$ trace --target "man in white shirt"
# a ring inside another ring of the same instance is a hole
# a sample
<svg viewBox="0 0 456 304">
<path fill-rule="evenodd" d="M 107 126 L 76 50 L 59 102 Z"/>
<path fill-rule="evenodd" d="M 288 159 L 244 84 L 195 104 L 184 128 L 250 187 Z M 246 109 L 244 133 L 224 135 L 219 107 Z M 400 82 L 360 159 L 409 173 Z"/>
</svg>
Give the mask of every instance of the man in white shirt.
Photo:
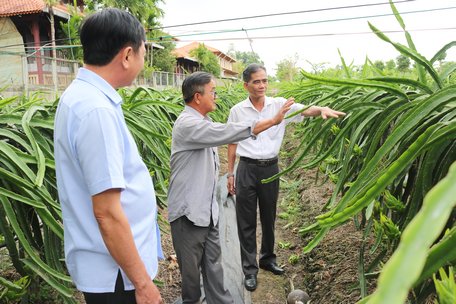
<svg viewBox="0 0 456 304">
<path fill-rule="evenodd" d="M 257 253 L 256 238 L 257 203 L 259 208 L 262 231 L 262 238 L 259 262 L 259 267 L 278 275 L 284 274 L 284 270 L 277 265 L 274 250 L 275 239 L 274 235 L 276 210 L 279 188 L 279 179 L 267 184 L 262 184 L 261 180 L 278 173 L 278 155 L 285 132 L 286 123 L 302 121 L 303 116 L 320 116 L 324 119 L 332 117 L 336 118 L 346 113 L 333 110 L 327 107 L 311 106 L 299 116 L 286 120 L 258 135 L 256 140 L 247 139 L 234 144 L 228 145 L 228 190 L 232 195 L 236 194 L 236 208 L 238 231 L 240 241 L 242 265 L 245 277 L 244 284 L 247 290 L 252 291 L 256 289 L 257 283 L 258 264 L 256 258 Z M 249 121 L 268 118 L 288 100 L 284 98 L 272 98 L 266 96 L 268 81 L 266 70 L 263 66 L 256 64 L 250 64 L 243 73 L 244 87 L 249 92 L 249 97 L 234 106 L 230 111 L 229 122 Z M 291 113 L 305 107 L 300 104 L 294 104 L 290 110 Z M 240 157 L 235 179 L 234 166 L 236 155 Z"/>
</svg>

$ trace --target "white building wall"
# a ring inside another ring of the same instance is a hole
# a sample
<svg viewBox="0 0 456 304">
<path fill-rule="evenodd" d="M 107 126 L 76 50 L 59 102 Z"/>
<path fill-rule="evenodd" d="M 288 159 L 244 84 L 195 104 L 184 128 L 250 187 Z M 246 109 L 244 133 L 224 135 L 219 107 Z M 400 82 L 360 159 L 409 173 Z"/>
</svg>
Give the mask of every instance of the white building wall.
<svg viewBox="0 0 456 304">
<path fill-rule="evenodd" d="M 1 17 L 0 22 L 0 87 L 11 85 L 23 85 L 24 81 L 22 56 L 25 52 L 22 36 L 20 34 L 17 30 L 13 22 L 7 17 Z"/>
</svg>

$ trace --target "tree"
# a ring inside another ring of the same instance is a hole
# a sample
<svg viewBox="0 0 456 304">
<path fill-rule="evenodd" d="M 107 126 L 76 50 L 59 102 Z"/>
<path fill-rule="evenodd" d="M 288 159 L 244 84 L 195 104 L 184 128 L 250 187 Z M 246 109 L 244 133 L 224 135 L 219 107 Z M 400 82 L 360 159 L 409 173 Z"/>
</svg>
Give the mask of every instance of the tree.
<svg viewBox="0 0 456 304">
<path fill-rule="evenodd" d="M 153 66 L 155 70 L 169 72 L 173 72 L 176 65 L 176 57 L 172 54 L 172 50 L 176 47 L 172 44 L 174 43 L 166 42 L 164 43 L 159 43 L 165 48 L 163 49 L 154 49 L 153 52 L 153 59 L 152 66 Z"/>
<path fill-rule="evenodd" d="M 163 11 L 157 8 L 155 5 L 163 0 L 148 0 L 143 3 L 139 3 L 131 0 L 85 0 L 86 7 L 88 11 L 102 9 L 100 8 L 113 6 L 118 8 L 127 10 L 140 19 L 144 23 L 146 19 L 152 22 L 146 22 L 148 27 L 155 26 L 154 28 L 146 28 L 146 36 L 148 41 L 158 41 L 158 37 L 167 36 L 169 35 L 158 29 L 156 19 L 163 14 Z M 167 41 L 158 43 L 164 47 L 164 49 L 154 49 L 152 54 L 153 62 L 147 62 L 152 64 L 154 70 L 172 72 L 174 68 L 176 60 L 171 52 L 175 47 L 174 41 Z M 78 31 L 83 18 L 77 11 L 75 2 L 74 9 L 70 9 L 71 17 L 66 24 L 62 24 L 61 28 L 69 39 L 69 44 L 79 46 L 80 40 Z M 74 47 L 66 51 L 67 55 L 72 59 L 82 61 L 83 57 L 81 47 Z M 140 8 L 149 11 L 141 11 Z M 150 58 L 149 55 L 146 60 Z"/>
<path fill-rule="evenodd" d="M 233 71 L 238 73 L 238 77 L 240 78 L 242 77 L 242 73 L 245 69 L 246 68 L 245 64 L 240 61 L 237 61 L 233 63 L 232 66 Z"/>
<path fill-rule="evenodd" d="M 447 53 L 446 52 L 442 52 L 442 54 L 441 52 L 437 58 L 436 57 L 436 62 L 439 62 L 439 66 L 442 66 L 444 63 L 447 56 Z"/>
<path fill-rule="evenodd" d="M 66 23 L 60 22 L 61 28 L 65 35 L 68 39 L 68 44 L 74 47 L 68 49 L 64 49 L 63 51 L 67 57 L 73 60 L 83 61 L 83 53 L 80 40 L 79 34 L 79 30 L 81 23 L 83 19 L 83 16 L 77 12 L 76 6 L 75 4 L 75 8 L 69 8 L 70 13 L 70 17 Z"/>
<path fill-rule="evenodd" d="M 241 62 L 246 66 L 252 63 L 257 63 L 263 65 L 264 65 L 264 63 L 260 58 L 258 54 L 254 52 L 249 52 L 235 51 L 234 55 L 235 59 Z"/>
<path fill-rule="evenodd" d="M 411 62 L 409 57 L 407 57 L 401 54 L 396 59 L 397 66 L 397 70 L 401 72 L 405 72 L 409 70 Z"/>
<path fill-rule="evenodd" d="M 54 93 L 58 93 L 57 67 L 56 61 L 57 59 L 56 50 L 56 46 L 55 37 L 56 39 L 55 30 L 55 20 L 54 15 L 53 6 L 57 4 L 57 0 L 45 0 L 45 3 L 48 9 L 49 14 L 50 18 L 50 30 L 51 36 L 52 58 L 52 76 L 54 88 Z"/>
<path fill-rule="evenodd" d="M 257 53 L 249 51 L 249 52 L 236 51 L 233 44 L 230 44 L 230 45 L 228 52 L 226 53 L 237 61 L 233 64 L 233 71 L 239 73 L 239 77 L 242 77 L 242 73 L 246 66 L 252 63 L 257 63 L 264 66 L 264 62 L 262 61 Z"/>
<path fill-rule="evenodd" d="M 390 71 L 394 71 L 392 70 L 396 69 L 396 64 L 394 60 L 392 59 L 391 59 L 387 61 L 385 65 L 386 69 Z"/>
<path fill-rule="evenodd" d="M 129 12 L 133 15 L 137 17 L 143 25 L 147 25 L 149 27 L 155 27 L 159 25 L 157 21 L 164 13 L 162 9 L 158 8 L 157 4 L 164 1 L 162 0 L 140 0 L 142 1 L 134 0 L 84 0 L 85 3 L 90 10 L 96 10 L 105 7 L 114 7 L 125 10 Z"/>
<path fill-rule="evenodd" d="M 383 71 L 385 68 L 385 63 L 383 62 L 384 61 L 378 60 L 374 62 L 374 65 L 378 70 Z"/>
<path fill-rule="evenodd" d="M 264 65 L 264 62 L 262 61 L 257 53 L 251 51 L 247 52 L 238 51 L 234 49 L 234 45 L 232 44 L 231 43 L 228 51 L 227 54 L 237 60 L 237 62 L 240 62 L 242 66 L 246 66 L 252 63 L 257 63 L 263 65 Z"/>
<path fill-rule="evenodd" d="M 280 61 L 277 65 L 277 69 L 276 76 L 279 81 L 291 81 L 295 78 L 299 71 L 299 69 L 297 66 L 297 62 L 299 58 L 297 54 L 295 54 L 294 57 L 289 57 Z"/>
<path fill-rule="evenodd" d="M 325 67 L 328 65 L 328 62 L 314 63 L 311 62 L 307 60 L 305 61 L 310 65 L 312 70 L 314 74 L 318 74 L 324 72 L 322 71 L 329 70 Z M 336 66 L 336 69 L 340 69 L 341 68 L 340 66 Z"/>
<path fill-rule="evenodd" d="M 196 58 L 198 61 L 202 70 L 211 73 L 216 76 L 220 76 L 221 69 L 217 58 L 215 54 L 214 54 L 206 48 L 204 44 L 200 44 L 198 47 L 190 51 L 190 55 Z"/>
<path fill-rule="evenodd" d="M 153 41 L 158 41 L 159 44 L 165 48 L 163 49 L 153 49 L 152 54 L 152 62 L 148 62 L 147 66 L 152 66 L 154 70 L 169 72 L 173 72 L 176 64 L 176 59 L 172 52 L 175 48 L 175 44 L 172 40 L 166 41 L 160 41 L 158 37 L 168 36 L 168 34 L 162 31 L 158 30 L 152 30 L 147 33 L 148 40 Z"/>
</svg>

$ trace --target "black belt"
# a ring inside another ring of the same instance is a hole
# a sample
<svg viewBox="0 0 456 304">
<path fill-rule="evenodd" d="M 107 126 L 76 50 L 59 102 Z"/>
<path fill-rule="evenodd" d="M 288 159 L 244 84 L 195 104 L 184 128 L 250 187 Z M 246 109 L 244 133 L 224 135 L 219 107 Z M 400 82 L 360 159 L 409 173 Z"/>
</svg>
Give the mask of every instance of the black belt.
<svg viewBox="0 0 456 304">
<path fill-rule="evenodd" d="M 268 159 L 254 159 L 246 157 L 241 156 L 239 160 L 244 161 L 248 163 L 255 164 L 261 166 L 268 166 L 272 165 L 277 164 L 278 160 L 278 158 L 276 157 Z"/>
</svg>

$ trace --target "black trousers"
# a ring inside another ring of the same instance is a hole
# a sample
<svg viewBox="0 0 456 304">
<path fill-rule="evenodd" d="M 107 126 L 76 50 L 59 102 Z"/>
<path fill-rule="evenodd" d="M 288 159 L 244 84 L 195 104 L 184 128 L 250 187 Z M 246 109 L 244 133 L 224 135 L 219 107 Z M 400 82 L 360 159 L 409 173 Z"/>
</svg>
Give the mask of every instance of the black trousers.
<svg viewBox="0 0 456 304">
<path fill-rule="evenodd" d="M 135 290 L 131 290 L 127 291 L 124 290 L 124 285 L 120 270 L 119 270 L 116 281 L 115 290 L 114 292 L 100 293 L 90 293 L 84 292 L 84 297 L 87 304 L 136 304 Z"/>
<path fill-rule="evenodd" d="M 277 203 L 279 188 L 279 179 L 267 184 L 262 184 L 260 180 L 270 177 L 278 172 L 278 166 L 277 162 L 270 164 L 255 164 L 241 159 L 238 165 L 236 175 L 236 209 L 238 232 L 240 244 L 242 264 L 244 274 L 258 274 L 256 235 L 257 219 L 257 205 L 259 209 L 262 232 L 262 237 L 259 261 L 260 265 L 264 265 L 276 262 L 276 256 L 274 252 L 275 237 L 274 235 Z"/>
</svg>

